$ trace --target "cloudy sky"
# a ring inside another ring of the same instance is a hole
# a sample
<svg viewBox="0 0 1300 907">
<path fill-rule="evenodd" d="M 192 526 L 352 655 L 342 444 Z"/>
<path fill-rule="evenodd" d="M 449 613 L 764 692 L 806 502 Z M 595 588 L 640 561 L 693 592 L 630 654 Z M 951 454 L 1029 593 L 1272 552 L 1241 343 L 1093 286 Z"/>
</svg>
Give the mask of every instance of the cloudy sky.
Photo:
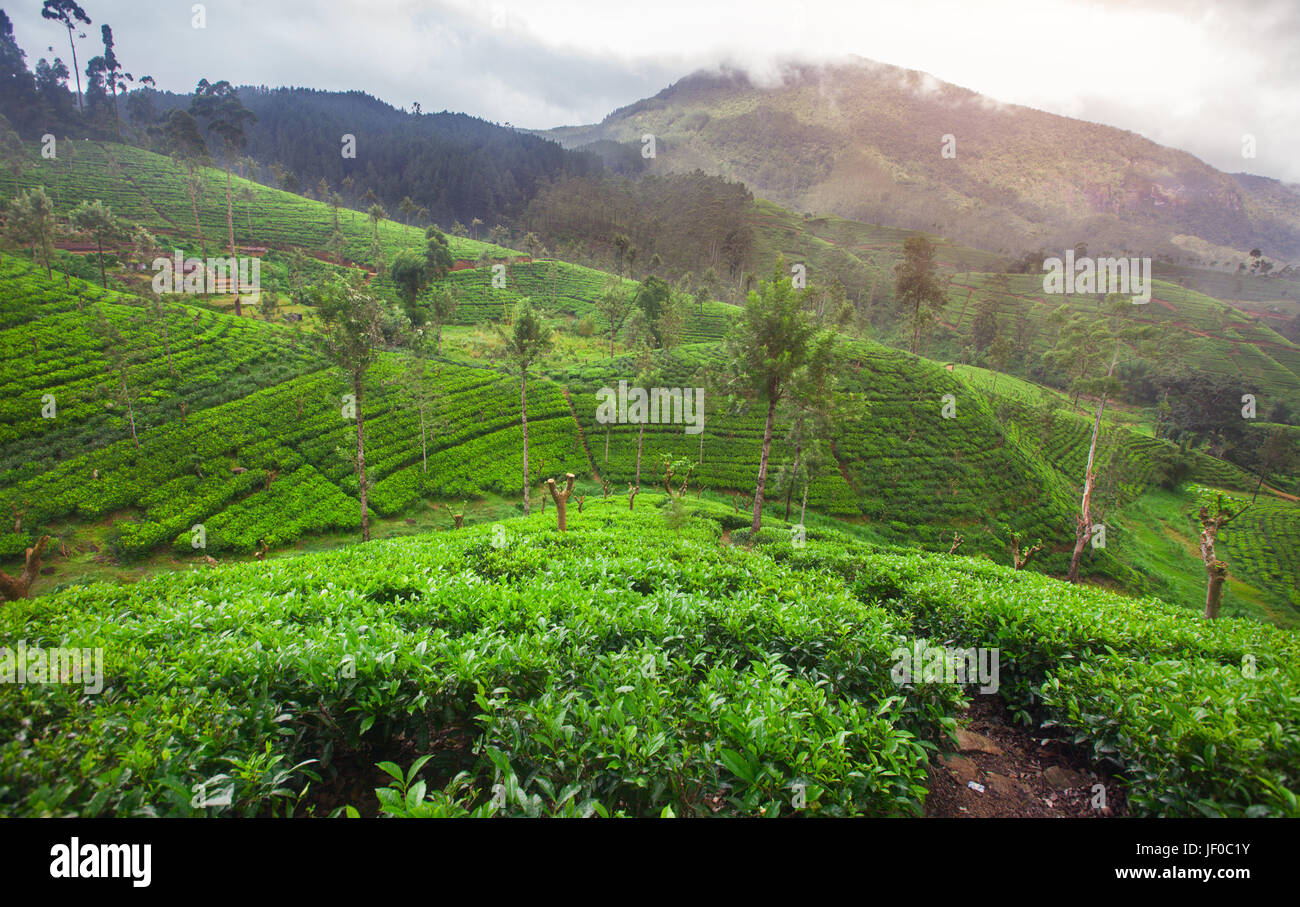
<svg viewBox="0 0 1300 907">
<path fill-rule="evenodd" d="M 1181 148 L 1228 172 L 1248 171 L 1300 183 L 1300 4 L 1292 0 L 851 0 L 426 0 L 208 0 L 198 14 L 193 0 L 79 0 L 94 22 L 77 48 L 80 65 L 99 51 L 99 25 L 112 25 L 119 55 L 128 71 L 152 74 L 163 88 L 188 92 L 201 77 L 242 83 L 363 90 L 401 107 L 418 101 L 426 112 L 445 109 L 530 128 L 596 122 L 619 106 L 653 94 L 690 71 L 727 62 L 763 77 L 778 59 L 832 60 L 850 54 L 923 71 L 991 97 L 1132 130 L 1163 144 Z M 30 64 L 43 55 L 69 56 L 66 30 L 41 18 L 35 0 L 7 8 Z M 1257 157 L 1242 158 L 1245 134 L 1255 136 Z"/>
</svg>

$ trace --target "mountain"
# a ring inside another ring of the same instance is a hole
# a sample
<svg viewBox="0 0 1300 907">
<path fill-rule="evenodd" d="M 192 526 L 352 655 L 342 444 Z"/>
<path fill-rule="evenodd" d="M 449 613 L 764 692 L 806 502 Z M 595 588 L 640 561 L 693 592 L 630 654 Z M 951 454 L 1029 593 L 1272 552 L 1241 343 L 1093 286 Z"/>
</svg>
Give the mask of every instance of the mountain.
<svg viewBox="0 0 1300 907">
<path fill-rule="evenodd" d="M 1256 246 L 1269 257 L 1300 257 L 1300 196 L 1295 187 L 1262 177 L 1224 174 L 1187 153 L 1162 146 L 1131 132 L 1000 102 L 918 72 L 853 57 L 843 64 L 785 64 L 779 84 L 763 85 L 735 68 L 696 72 L 647 99 L 614 111 L 600 123 L 538 132 L 572 149 L 610 141 L 640 145 L 647 134 L 656 139 L 650 172 L 700 169 L 744 182 L 755 194 L 801 211 L 828 212 L 856 220 L 934 232 L 993 251 L 1063 247 L 1083 241 L 1096 251 L 1133 249 L 1152 254 L 1182 252 L 1192 240 L 1244 254 Z M 954 137 L 955 156 L 941 155 L 946 135 Z"/>
</svg>

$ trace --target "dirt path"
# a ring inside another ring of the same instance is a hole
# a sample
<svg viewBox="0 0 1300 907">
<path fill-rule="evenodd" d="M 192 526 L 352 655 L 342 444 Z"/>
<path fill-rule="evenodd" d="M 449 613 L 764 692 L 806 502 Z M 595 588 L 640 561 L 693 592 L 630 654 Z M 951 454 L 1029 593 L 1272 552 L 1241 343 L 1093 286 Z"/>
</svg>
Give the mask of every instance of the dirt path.
<svg viewBox="0 0 1300 907">
<path fill-rule="evenodd" d="M 925 816 L 943 818 L 982 817 L 1110 817 L 1128 813 L 1124 793 L 1116 779 L 1093 772 L 1081 750 L 1045 732 L 1012 723 L 1011 715 L 997 695 L 974 695 L 959 735 L 958 752 L 945 753 L 931 766 Z M 1104 785 L 1105 807 L 1094 806 L 1095 798 L 1100 804 L 1098 785 Z"/>
</svg>

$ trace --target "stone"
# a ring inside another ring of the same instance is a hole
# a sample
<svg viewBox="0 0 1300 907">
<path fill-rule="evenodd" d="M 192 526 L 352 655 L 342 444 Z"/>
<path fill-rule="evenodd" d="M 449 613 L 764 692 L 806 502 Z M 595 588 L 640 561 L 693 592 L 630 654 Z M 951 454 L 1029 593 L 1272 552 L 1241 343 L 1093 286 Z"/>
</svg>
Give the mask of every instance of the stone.
<svg viewBox="0 0 1300 907">
<path fill-rule="evenodd" d="M 1015 800 L 1023 799 L 1026 795 L 1024 790 L 1013 780 L 1005 776 L 995 773 L 987 773 L 986 783 L 990 790 L 997 796 Z"/>
<path fill-rule="evenodd" d="M 1044 770 L 1043 777 L 1048 784 L 1057 789 L 1067 789 L 1082 786 L 1086 779 L 1077 772 L 1057 765 L 1053 765 Z"/>
<path fill-rule="evenodd" d="M 976 752 L 994 755 L 1002 755 L 1002 750 L 993 741 L 981 734 L 958 727 L 956 734 L 957 742 L 959 751 L 965 753 Z"/>
</svg>

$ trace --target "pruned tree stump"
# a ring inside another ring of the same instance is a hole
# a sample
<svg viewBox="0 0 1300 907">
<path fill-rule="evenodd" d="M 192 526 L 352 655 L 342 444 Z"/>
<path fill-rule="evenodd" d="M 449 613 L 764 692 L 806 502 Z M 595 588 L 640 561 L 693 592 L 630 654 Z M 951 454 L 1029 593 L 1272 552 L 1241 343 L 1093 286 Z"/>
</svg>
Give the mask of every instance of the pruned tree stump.
<svg viewBox="0 0 1300 907">
<path fill-rule="evenodd" d="M 556 503 L 558 528 L 561 533 L 565 532 L 567 528 L 566 512 L 567 502 L 574 489 L 575 475 L 571 473 L 565 474 L 566 486 L 563 492 L 559 490 L 553 478 L 547 480 L 546 486 Z"/>
</svg>

